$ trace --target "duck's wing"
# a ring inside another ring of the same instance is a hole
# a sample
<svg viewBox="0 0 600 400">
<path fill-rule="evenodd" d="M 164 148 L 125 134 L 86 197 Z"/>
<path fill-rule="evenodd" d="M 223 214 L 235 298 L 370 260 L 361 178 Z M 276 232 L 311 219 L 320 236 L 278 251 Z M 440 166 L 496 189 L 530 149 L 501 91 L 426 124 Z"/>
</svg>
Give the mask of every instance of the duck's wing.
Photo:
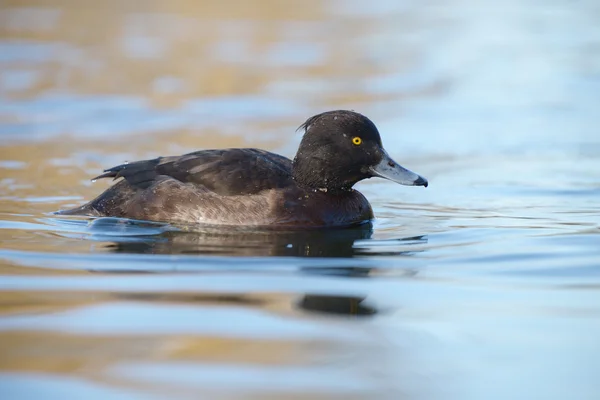
<svg viewBox="0 0 600 400">
<path fill-rule="evenodd" d="M 290 159 L 273 153 L 258 149 L 219 149 L 217 150 L 203 150 L 179 156 L 163 157 L 124 164 L 105 170 L 104 173 L 93 179 L 112 178 L 124 178 L 133 188 L 146 189 L 163 177 L 171 177 L 185 183 L 194 183 L 221 195 L 235 195 L 252 194 L 268 189 L 286 187 L 292 183 L 292 163 Z"/>
</svg>

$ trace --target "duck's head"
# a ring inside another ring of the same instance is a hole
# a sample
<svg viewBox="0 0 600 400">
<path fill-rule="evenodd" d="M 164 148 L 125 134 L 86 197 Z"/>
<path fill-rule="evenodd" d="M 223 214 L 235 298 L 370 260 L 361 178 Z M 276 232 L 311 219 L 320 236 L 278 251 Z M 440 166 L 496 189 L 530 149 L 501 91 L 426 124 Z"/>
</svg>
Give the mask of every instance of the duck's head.
<svg viewBox="0 0 600 400">
<path fill-rule="evenodd" d="M 361 180 L 376 177 L 384 178 L 403 185 L 414 186 L 428 186 L 427 180 L 415 173 L 403 167 L 391 158 L 384 149 L 379 133 L 374 123 L 366 117 L 356 112 L 341 110 L 337 110 L 318 114 L 308 119 L 299 129 L 304 129 L 305 133 L 293 162 L 293 177 L 299 185 L 316 189 L 326 189 L 331 192 L 350 190 L 353 185 Z"/>
</svg>

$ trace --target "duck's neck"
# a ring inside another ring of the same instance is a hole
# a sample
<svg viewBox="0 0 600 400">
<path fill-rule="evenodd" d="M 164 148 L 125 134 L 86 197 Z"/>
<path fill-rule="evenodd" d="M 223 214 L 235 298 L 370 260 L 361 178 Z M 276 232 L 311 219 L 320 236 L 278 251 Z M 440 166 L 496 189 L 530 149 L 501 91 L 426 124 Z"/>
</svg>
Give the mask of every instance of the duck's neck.
<svg viewBox="0 0 600 400">
<path fill-rule="evenodd" d="M 293 162 L 292 175 L 295 182 L 299 186 L 309 190 L 338 194 L 344 193 L 352 191 L 352 187 L 358 180 L 352 179 L 346 180 L 340 179 L 344 171 L 339 171 L 330 163 L 320 159 L 314 158 L 308 159 L 301 159 L 296 157 Z"/>
</svg>

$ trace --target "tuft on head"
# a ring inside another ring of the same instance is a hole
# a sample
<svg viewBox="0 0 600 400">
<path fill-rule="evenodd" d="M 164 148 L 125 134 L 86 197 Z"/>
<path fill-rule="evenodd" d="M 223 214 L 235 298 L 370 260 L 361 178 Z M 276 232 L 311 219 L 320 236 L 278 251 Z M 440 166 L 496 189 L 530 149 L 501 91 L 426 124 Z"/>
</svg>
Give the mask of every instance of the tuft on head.
<svg viewBox="0 0 600 400">
<path fill-rule="evenodd" d="M 327 111 L 313 116 L 309 118 L 302 124 L 298 127 L 296 131 L 301 130 L 307 131 L 314 125 L 327 122 L 332 120 L 339 124 L 366 124 L 376 129 L 374 123 L 367 117 L 359 113 L 348 110 L 334 110 L 332 111 Z"/>
</svg>

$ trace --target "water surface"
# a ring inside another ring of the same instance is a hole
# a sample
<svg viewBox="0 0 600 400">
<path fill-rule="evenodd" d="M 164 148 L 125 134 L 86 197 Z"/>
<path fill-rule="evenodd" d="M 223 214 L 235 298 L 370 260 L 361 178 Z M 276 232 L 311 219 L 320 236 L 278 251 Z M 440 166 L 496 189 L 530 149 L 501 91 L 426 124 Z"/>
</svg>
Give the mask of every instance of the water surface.
<svg viewBox="0 0 600 400">
<path fill-rule="evenodd" d="M 595 2 L 374 1 L 244 2 L 82 2 L 5 1 L 0 8 L 0 390 L 6 398 L 411 399 L 597 399 L 600 392 L 600 160 L 600 45 L 599 10 Z M 372 224 L 341 231 L 283 233 L 180 230 L 169 225 L 107 218 L 96 219 L 57 217 L 53 211 L 83 204 L 111 184 L 89 181 L 103 169 L 128 161 L 207 148 L 260 147 L 292 157 L 302 136 L 294 130 L 312 114 L 338 108 L 354 109 L 373 118 L 392 157 L 430 180 L 428 189 L 406 187 L 374 179 L 356 185 L 372 203 L 377 218 Z"/>
</svg>

